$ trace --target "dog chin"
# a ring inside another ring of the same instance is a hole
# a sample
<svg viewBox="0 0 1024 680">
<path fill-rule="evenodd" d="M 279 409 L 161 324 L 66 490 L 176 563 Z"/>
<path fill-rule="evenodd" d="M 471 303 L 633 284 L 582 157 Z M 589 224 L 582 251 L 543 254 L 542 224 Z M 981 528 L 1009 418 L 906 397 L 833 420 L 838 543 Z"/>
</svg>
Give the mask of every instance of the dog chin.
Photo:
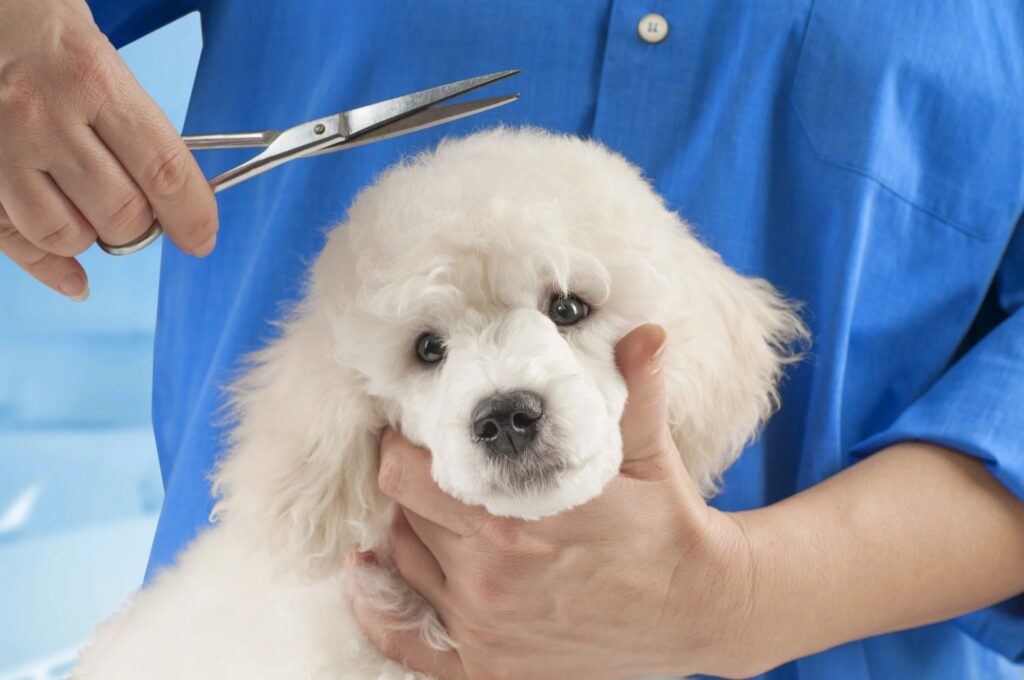
<svg viewBox="0 0 1024 680">
<path fill-rule="evenodd" d="M 482 506 L 493 516 L 512 517 L 528 520 L 536 520 L 563 512 L 583 504 L 598 496 L 606 485 L 618 472 L 622 459 L 621 446 L 616 441 L 614 450 L 601 452 L 580 464 L 572 466 L 564 466 L 548 480 L 529 485 L 511 483 L 501 475 L 496 475 L 486 490 L 473 490 L 442 488 L 448 493 L 468 504 Z"/>
</svg>

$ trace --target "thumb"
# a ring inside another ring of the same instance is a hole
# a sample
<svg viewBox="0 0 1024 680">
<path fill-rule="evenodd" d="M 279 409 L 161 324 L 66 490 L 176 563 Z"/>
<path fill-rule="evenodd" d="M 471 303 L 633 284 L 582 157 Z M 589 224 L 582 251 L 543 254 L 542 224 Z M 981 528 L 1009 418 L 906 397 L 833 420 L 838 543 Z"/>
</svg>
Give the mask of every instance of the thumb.
<svg viewBox="0 0 1024 680">
<path fill-rule="evenodd" d="M 663 327 L 653 324 L 645 324 L 628 333 L 616 346 L 615 359 L 629 391 L 621 422 L 624 457 L 622 471 L 629 476 L 651 479 L 658 479 L 673 473 L 678 463 L 678 455 L 672 442 L 667 421 L 667 409 L 663 375 L 661 371 L 661 354 L 667 340 L 667 333 Z"/>
</svg>

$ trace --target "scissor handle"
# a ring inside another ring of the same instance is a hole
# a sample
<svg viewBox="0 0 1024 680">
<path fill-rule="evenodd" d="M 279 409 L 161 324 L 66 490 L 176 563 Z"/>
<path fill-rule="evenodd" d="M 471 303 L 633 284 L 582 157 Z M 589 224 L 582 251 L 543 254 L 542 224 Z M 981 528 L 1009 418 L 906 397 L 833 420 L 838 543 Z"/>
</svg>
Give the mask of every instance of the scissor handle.
<svg viewBox="0 0 1024 680">
<path fill-rule="evenodd" d="M 163 234 L 163 229 L 158 220 L 154 219 L 149 228 L 142 234 L 133 240 L 126 243 L 116 245 L 107 243 L 97 237 L 96 243 L 101 250 L 111 255 L 121 256 L 135 253 L 141 251 L 159 238 Z M 214 182 L 221 177 L 217 177 L 209 183 L 215 194 L 221 188 L 220 184 Z"/>
<path fill-rule="evenodd" d="M 283 132 L 273 131 L 196 135 L 183 138 L 190 148 L 203 149 L 249 147 L 267 147 L 265 151 L 250 159 L 223 172 L 209 181 L 210 188 L 216 193 L 246 180 L 294 158 L 300 158 L 344 140 L 347 129 L 341 115 L 333 115 L 294 126 Z M 151 244 L 163 233 L 162 226 L 155 220 L 142 235 L 128 243 L 118 245 L 108 244 L 97 238 L 97 245 L 105 252 L 112 255 L 128 255 L 139 251 Z"/>
<path fill-rule="evenodd" d="M 272 143 L 281 132 L 268 130 L 255 132 L 186 135 L 181 138 L 190 150 L 205 150 L 239 148 L 265 147 Z M 143 234 L 127 243 L 115 245 L 97 239 L 97 245 L 105 252 L 112 255 L 128 255 L 139 251 L 150 245 L 160 237 L 163 231 L 159 221 L 155 220 Z M 219 188 L 215 178 L 210 184 L 215 193 Z"/>
<path fill-rule="evenodd" d="M 101 250 L 111 255 L 121 256 L 135 253 L 141 251 L 159 238 L 163 234 L 163 229 L 158 220 L 154 219 L 149 228 L 142 234 L 133 240 L 126 243 L 116 245 L 107 243 L 97 237 L 96 243 Z M 215 184 L 211 180 L 210 185 L 215 194 L 221 187 Z"/>
<path fill-rule="evenodd" d="M 96 243 L 103 251 L 111 255 L 115 255 L 119 256 L 132 254 L 143 249 L 158 239 L 163 234 L 163 229 L 158 220 L 154 220 L 150 227 L 141 235 L 128 243 L 116 245 L 107 243 L 97 237 Z"/>
</svg>

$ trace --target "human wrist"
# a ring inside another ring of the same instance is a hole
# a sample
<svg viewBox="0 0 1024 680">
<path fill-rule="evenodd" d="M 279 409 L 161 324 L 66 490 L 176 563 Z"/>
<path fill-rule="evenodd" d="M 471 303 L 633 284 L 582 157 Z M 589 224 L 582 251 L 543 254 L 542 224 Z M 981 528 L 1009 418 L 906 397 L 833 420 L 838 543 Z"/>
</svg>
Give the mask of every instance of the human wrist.
<svg viewBox="0 0 1024 680">
<path fill-rule="evenodd" d="M 728 618 L 730 639 L 713 659 L 705 674 L 729 678 L 745 678 L 765 673 L 785 661 L 779 657 L 779 621 L 771 613 L 773 574 L 773 551 L 779 546 L 770 536 L 771 525 L 762 521 L 758 510 L 741 512 L 719 512 L 720 518 L 729 528 L 727 535 L 731 544 L 729 552 L 731 561 L 725 568 L 732 576 L 732 604 Z"/>
<path fill-rule="evenodd" d="M 798 524 L 809 517 L 806 513 L 780 515 L 777 505 L 759 509 L 725 514 L 743 537 L 747 556 L 748 591 L 742 612 L 742 623 L 737 624 L 730 672 L 717 674 L 726 677 L 749 677 L 763 674 L 784 663 L 825 648 L 832 633 L 830 598 L 820 596 L 835 586 L 833 579 L 819 569 L 820 565 L 811 555 L 826 545 L 830 539 L 814 526 Z"/>
<path fill-rule="evenodd" d="M 702 663 L 697 670 L 702 674 L 728 678 L 750 677 L 771 667 L 765 659 L 767 655 L 763 649 L 764 630 L 760 616 L 761 558 L 755 548 L 763 543 L 753 541 L 743 513 L 724 512 L 708 507 L 709 522 L 713 532 L 712 539 L 716 546 L 714 563 L 720 576 L 719 591 L 716 595 L 717 633 L 708 639 Z"/>
<path fill-rule="evenodd" d="M 675 614 L 659 617 L 659 635 L 667 655 L 657 668 L 644 669 L 648 673 L 675 675 L 703 674 L 724 677 L 749 677 L 762 667 L 764 654 L 760 650 L 760 634 L 755 615 L 757 572 L 752 546 L 743 523 L 736 515 L 707 507 L 705 516 L 696 532 L 687 534 L 679 549 L 679 561 L 702 565 L 703 575 L 695 580 L 672 578 L 665 611 Z"/>
</svg>

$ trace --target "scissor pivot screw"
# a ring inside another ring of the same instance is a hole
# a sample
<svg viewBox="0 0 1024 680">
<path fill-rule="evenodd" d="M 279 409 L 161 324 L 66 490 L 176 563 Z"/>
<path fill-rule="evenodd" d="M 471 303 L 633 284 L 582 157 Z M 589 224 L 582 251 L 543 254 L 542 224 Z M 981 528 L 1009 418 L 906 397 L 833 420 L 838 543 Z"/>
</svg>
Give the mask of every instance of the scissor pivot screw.
<svg viewBox="0 0 1024 680">
<path fill-rule="evenodd" d="M 322 134 L 325 130 L 326 129 L 324 124 L 317 124 L 314 128 L 314 132 L 317 134 Z"/>
</svg>

